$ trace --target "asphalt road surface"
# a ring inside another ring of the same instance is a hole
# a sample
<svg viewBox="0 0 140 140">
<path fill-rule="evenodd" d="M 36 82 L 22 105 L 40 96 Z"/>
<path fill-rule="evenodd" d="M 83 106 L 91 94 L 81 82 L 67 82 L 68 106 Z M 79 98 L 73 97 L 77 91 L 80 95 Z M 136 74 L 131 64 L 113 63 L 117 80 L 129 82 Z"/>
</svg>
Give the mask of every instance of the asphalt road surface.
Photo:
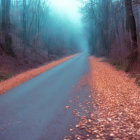
<svg viewBox="0 0 140 140">
<path fill-rule="evenodd" d="M 74 124 L 74 119 L 71 111 L 66 110 L 65 107 L 70 99 L 73 98 L 73 90 L 74 86 L 78 83 L 82 76 L 88 72 L 88 60 L 87 54 L 79 54 L 73 58 L 55 67 L 50 70 L 45 72 L 26 82 L 4 94 L 0 96 L 0 140 L 62 140 L 64 136 L 70 132 L 68 131 L 70 124 Z"/>
</svg>

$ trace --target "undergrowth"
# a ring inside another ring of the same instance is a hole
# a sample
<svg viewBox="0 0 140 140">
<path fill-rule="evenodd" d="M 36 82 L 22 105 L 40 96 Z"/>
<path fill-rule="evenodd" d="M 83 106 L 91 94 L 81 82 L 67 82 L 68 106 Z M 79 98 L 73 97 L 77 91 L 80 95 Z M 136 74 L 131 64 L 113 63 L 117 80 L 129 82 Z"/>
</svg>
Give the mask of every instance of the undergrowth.
<svg viewBox="0 0 140 140">
<path fill-rule="evenodd" d="M 3 81 L 8 79 L 12 77 L 12 73 L 5 74 L 1 72 L 0 73 L 0 81 Z"/>
</svg>

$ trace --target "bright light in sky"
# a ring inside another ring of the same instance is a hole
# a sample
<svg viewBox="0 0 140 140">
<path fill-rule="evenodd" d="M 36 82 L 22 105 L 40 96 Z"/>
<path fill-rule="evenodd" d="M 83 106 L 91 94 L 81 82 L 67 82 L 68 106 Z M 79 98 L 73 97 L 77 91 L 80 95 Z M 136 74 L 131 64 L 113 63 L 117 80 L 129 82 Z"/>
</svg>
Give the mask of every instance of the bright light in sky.
<svg viewBox="0 0 140 140">
<path fill-rule="evenodd" d="M 69 19 L 75 23 L 79 23 L 80 21 L 81 15 L 79 11 L 80 2 L 79 2 L 76 0 L 49 0 L 52 8 L 61 15 L 67 16 Z"/>
</svg>

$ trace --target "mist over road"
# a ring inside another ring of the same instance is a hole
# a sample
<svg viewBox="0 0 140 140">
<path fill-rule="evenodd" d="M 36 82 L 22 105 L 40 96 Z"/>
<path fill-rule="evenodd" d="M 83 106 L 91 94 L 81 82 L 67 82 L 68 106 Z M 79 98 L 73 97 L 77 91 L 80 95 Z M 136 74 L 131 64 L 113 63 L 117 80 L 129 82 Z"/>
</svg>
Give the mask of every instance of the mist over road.
<svg viewBox="0 0 140 140">
<path fill-rule="evenodd" d="M 48 71 L 45 72 L 13 89 L 6 93 L 0 96 L 0 140 L 61 140 L 68 132 L 69 125 L 73 123 L 73 116 L 71 112 L 66 110 L 65 107 L 68 103 L 68 101 L 72 98 L 72 94 L 74 86 L 78 83 L 82 76 L 88 72 L 88 59 L 87 54 L 80 54 Z"/>
</svg>

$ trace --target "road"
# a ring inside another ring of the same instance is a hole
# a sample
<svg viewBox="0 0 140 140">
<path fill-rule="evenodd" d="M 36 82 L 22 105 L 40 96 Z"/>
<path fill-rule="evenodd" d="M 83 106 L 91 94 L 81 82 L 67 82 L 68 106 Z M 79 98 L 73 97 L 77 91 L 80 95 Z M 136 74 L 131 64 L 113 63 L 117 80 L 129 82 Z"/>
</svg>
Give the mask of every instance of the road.
<svg viewBox="0 0 140 140">
<path fill-rule="evenodd" d="M 15 88 L 0 96 L 0 140 L 62 140 L 64 136 L 68 134 L 69 125 L 74 123 L 74 119 L 71 111 L 66 110 L 65 107 L 67 105 L 69 100 L 73 98 L 73 90 L 74 86 L 78 83 L 82 76 L 88 72 L 88 60 L 86 54 L 79 54 L 73 58 L 55 67 L 50 70 L 43 73 L 26 82 Z M 85 98 L 85 92 L 82 98 Z"/>
</svg>

